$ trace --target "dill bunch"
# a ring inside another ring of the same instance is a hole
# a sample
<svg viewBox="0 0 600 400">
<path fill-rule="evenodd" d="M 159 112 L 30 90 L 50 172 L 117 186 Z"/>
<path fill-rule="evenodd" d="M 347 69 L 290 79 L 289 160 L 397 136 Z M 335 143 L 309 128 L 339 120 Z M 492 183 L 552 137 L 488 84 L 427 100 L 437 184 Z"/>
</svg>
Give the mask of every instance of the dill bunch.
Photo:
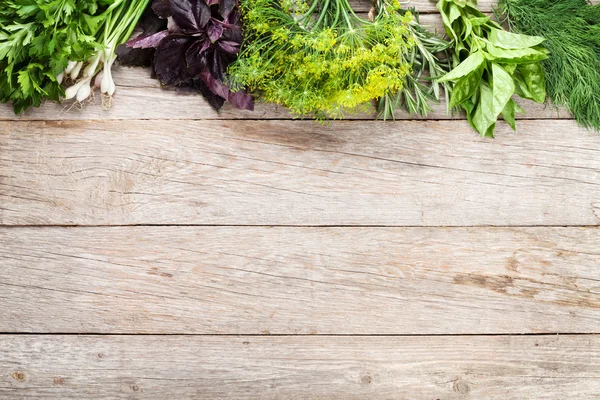
<svg viewBox="0 0 600 400">
<path fill-rule="evenodd" d="M 579 124 L 585 127 L 600 130 L 600 5 L 591 5 L 585 0 L 501 0 L 497 11 L 503 14 L 511 30 L 531 35 L 543 36 L 547 39 L 542 45 L 550 51 L 551 55 L 549 59 L 542 61 L 542 66 L 545 72 L 547 94 L 554 104 L 563 106 L 572 114 Z"/>
<path fill-rule="evenodd" d="M 399 14 L 399 4 L 385 6 L 378 10 L 372 21 L 364 20 L 355 14 L 347 0 L 313 0 L 307 3 L 302 0 L 247 0 L 241 3 L 245 39 L 239 58 L 229 67 L 230 85 L 246 88 L 258 94 L 266 101 L 283 105 L 299 116 L 312 115 L 318 119 L 331 118 L 341 118 L 346 111 L 354 110 L 372 100 L 400 90 L 411 71 L 411 65 L 406 58 L 415 43 L 408 26 L 414 18 L 411 13 Z"/>
</svg>

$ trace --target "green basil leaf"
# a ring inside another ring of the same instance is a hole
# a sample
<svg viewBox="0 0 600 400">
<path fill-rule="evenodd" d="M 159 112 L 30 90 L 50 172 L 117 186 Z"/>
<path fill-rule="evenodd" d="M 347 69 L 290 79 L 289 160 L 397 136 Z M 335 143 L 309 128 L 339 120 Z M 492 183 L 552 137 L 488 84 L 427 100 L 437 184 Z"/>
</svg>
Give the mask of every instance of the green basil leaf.
<svg viewBox="0 0 600 400">
<path fill-rule="evenodd" d="M 512 78 L 500 65 L 493 63 L 492 66 L 492 79 L 493 85 L 492 89 L 493 97 L 493 112 L 492 112 L 494 119 L 497 119 L 498 115 L 502 112 L 509 101 L 515 90 L 515 85 Z"/>
<path fill-rule="evenodd" d="M 506 71 L 507 72 L 511 75 L 513 74 L 516 69 L 518 65 L 519 64 L 503 64 L 502 66 Z"/>
<path fill-rule="evenodd" d="M 488 37 L 488 39 L 494 46 L 505 49 L 523 49 L 536 46 L 543 42 L 545 40 L 543 37 L 526 35 L 513 33 L 497 29 L 492 29 Z"/>
<path fill-rule="evenodd" d="M 534 63 L 530 64 L 526 64 L 522 65 L 518 68 L 522 75 L 524 81 L 527 86 L 530 96 L 529 98 L 539 103 L 543 103 L 546 97 L 545 82 L 545 77 L 543 69 L 539 63 Z"/>
<path fill-rule="evenodd" d="M 471 73 L 459 79 L 453 87 L 449 106 L 452 108 L 463 103 L 468 100 L 476 93 L 479 88 L 480 83 L 483 72 L 483 68 L 480 67 Z"/>
<path fill-rule="evenodd" d="M 437 82 L 441 82 L 455 80 L 467 75 L 478 68 L 484 63 L 485 59 L 481 51 L 477 51 L 468 57 L 455 68 L 447 74 L 440 78 Z"/>
<path fill-rule="evenodd" d="M 447 34 L 451 40 L 452 39 L 456 44 L 458 41 L 458 36 L 452 27 L 452 23 L 449 18 L 449 10 L 447 10 L 452 4 L 442 0 L 442 1 L 438 2 L 437 6 L 436 6 L 439 11 L 442 18 L 443 24 Z"/>
<path fill-rule="evenodd" d="M 491 88 L 485 84 L 480 85 L 479 98 L 479 102 L 472 119 L 473 126 L 482 136 L 486 136 L 491 126 L 495 124 L 497 118 L 497 114 L 494 114 L 494 101 L 493 92 Z"/>
<path fill-rule="evenodd" d="M 461 13 L 460 9 L 456 4 L 452 3 L 450 6 L 449 11 L 448 18 L 450 22 L 450 24 L 454 22 L 457 19 L 461 17 Z"/>
<path fill-rule="evenodd" d="M 452 0 L 454 4 L 455 4 L 463 8 L 467 5 L 469 4 L 469 0 Z"/>
<path fill-rule="evenodd" d="M 547 52 L 542 49 L 538 50 L 534 48 L 516 49 L 505 49 L 497 47 L 490 43 L 489 42 L 486 46 L 489 55 L 490 55 L 500 62 L 507 63 L 528 63 L 540 61 L 548 58 Z"/>
<path fill-rule="evenodd" d="M 476 17 L 468 19 L 473 26 L 480 26 L 484 25 L 490 21 L 490 18 L 488 17 Z"/>
<path fill-rule="evenodd" d="M 516 124 L 515 115 L 517 110 L 517 106 L 514 100 L 510 99 L 507 103 L 505 107 L 502 112 L 502 115 L 504 119 L 515 132 L 516 130 Z"/>
</svg>

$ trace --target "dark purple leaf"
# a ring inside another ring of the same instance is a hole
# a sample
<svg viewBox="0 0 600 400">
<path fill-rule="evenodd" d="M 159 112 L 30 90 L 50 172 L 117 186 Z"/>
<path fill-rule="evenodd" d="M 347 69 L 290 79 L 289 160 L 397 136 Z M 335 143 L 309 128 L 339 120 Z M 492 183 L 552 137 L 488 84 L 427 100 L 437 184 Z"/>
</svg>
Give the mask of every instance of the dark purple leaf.
<svg viewBox="0 0 600 400">
<path fill-rule="evenodd" d="M 207 65 L 207 59 L 205 51 L 210 42 L 206 41 L 204 43 L 200 41 L 195 41 L 188 49 L 185 54 L 188 71 L 189 76 L 195 77 L 201 73 L 201 71 L 206 69 Z"/>
<path fill-rule="evenodd" d="M 216 79 L 208 70 L 204 70 L 200 75 L 200 78 L 213 93 L 227 100 L 229 95 L 229 90 L 227 86 L 221 81 Z"/>
<path fill-rule="evenodd" d="M 224 105 L 225 99 L 213 93 L 200 78 L 196 78 L 198 79 L 194 79 L 194 84 L 196 88 L 216 111 L 219 111 L 222 106 Z"/>
<path fill-rule="evenodd" d="M 165 38 L 169 33 L 167 30 L 163 30 L 163 31 L 155 33 L 151 35 L 142 37 L 141 35 L 135 38 L 128 41 L 126 46 L 136 49 L 142 49 L 153 48 L 157 47 L 161 40 Z"/>
<path fill-rule="evenodd" d="M 217 4 L 219 4 L 220 0 L 207 0 L 207 4 L 210 6 Z"/>
<path fill-rule="evenodd" d="M 208 26 L 207 33 L 208 33 L 208 37 L 213 44 L 215 42 L 222 36 L 223 32 L 223 27 L 220 22 L 213 19 L 211 19 L 211 21 Z"/>
<path fill-rule="evenodd" d="M 229 41 L 234 42 L 239 45 L 242 43 L 242 33 L 241 28 L 237 25 L 225 25 L 224 23 L 224 26 L 223 39 Z"/>
<path fill-rule="evenodd" d="M 183 35 L 169 35 L 162 40 L 156 50 L 155 59 L 155 70 L 159 80 L 164 85 L 173 85 L 178 84 L 188 79 L 187 68 L 185 60 L 186 56 L 186 52 L 190 44 L 193 40 L 191 37 Z"/>
<path fill-rule="evenodd" d="M 208 64 L 208 68 L 212 75 L 212 76 L 221 81 L 225 81 L 225 71 L 227 67 L 228 63 L 224 63 L 220 53 L 211 49 L 211 50 L 207 56 L 209 62 Z"/>
<path fill-rule="evenodd" d="M 237 1 L 235 0 L 221 0 L 219 11 L 221 15 L 224 19 L 228 17 L 228 16 L 235 7 L 237 5 Z"/>
<path fill-rule="evenodd" d="M 235 8 L 225 19 L 225 22 L 229 24 L 235 25 L 239 27 L 239 23 L 241 16 L 239 9 Z"/>
<path fill-rule="evenodd" d="M 204 0 L 171 0 L 171 8 L 173 15 L 172 15 L 175 22 L 184 33 L 192 34 L 200 32 L 207 24 L 211 16 L 211 12 L 209 7 Z"/>
<path fill-rule="evenodd" d="M 239 44 L 232 41 L 222 40 L 218 42 L 218 44 L 221 49 L 227 53 L 232 54 L 237 54 L 239 51 Z"/>
<path fill-rule="evenodd" d="M 236 92 L 230 92 L 228 99 L 229 101 L 235 108 L 248 110 L 253 111 L 254 109 L 254 101 L 253 97 L 243 90 Z"/>
<path fill-rule="evenodd" d="M 152 5 L 152 9 L 157 16 L 164 19 L 170 17 L 172 13 L 171 11 L 171 7 L 170 0 L 153 0 Z"/>
<path fill-rule="evenodd" d="M 117 47 L 116 52 L 120 65 L 139 66 L 150 66 L 154 57 L 154 48 L 144 49 L 133 49 L 124 44 Z M 139 24 L 143 32 L 139 35 L 140 38 L 150 36 L 158 32 L 165 30 L 167 23 L 164 19 L 161 19 L 149 8 L 144 11 Z"/>
</svg>

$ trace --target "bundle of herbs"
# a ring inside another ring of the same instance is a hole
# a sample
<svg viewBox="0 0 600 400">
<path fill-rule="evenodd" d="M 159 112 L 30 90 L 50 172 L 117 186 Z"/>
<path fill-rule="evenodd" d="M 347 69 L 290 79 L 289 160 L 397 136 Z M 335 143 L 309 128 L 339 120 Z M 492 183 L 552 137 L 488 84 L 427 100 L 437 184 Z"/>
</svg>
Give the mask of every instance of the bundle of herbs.
<svg viewBox="0 0 600 400">
<path fill-rule="evenodd" d="M 231 91 L 228 85 L 227 68 L 236 59 L 242 40 L 242 33 L 237 0 L 153 0 L 152 8 L 158 17 L 169 19 L 168 28 L 154 32 L 147 31 L 127 43 L 132 52 L 141 49 L 153 49 L 153 68 L 161 84 L 196 88 L 217 111 L 228 100 L 235 108 L 252 110 L 254 105 L 252 97 L 243 89 Z M 137 57 L 129 57 L 130 53 L 124 51 L 120 53 L 123 58 L 129 58 L 131 65 L 137 61 Z M 144 57 L 144 53 L 139 53 L 139 57 Z"/>
<path fill-rule="evenodd" d="M 451 41 L 446 40 L 419 23 L 419 15 L 413 10 L 409 11 L 416 17 L 408 23 L 409 34 L 416 45 L 406 54 L 407 60 L 412 66 L 412 73 L 407 75 L 403 87 L 395 93 L 386 93 L 378 102 L 378 108 L 379 114 L 382 119 L 394 118 L 395 109 L 401 108 L 405 110 L 411 115 L 418 114 L 425 116 L 432 110 L 431 102 L 439 103 L 442 92 L 448 105 L 451 92 L 451 84 L 447 82 L 438 82 L 437 80 L 449 72 L 451 63 L 449 53 L 452 45 Z M 406 10 L 399 10 L 400 13 L 406 13 Z"/>
<path fill-rule="evenodd" d="M 32 106 L 39 106 L 44 99 L 58 101 L 63 98 L 83 101 L 89 97 L 95 85 L 110 99 L 115 90 L 111 69 L 116 57 L 115 48 L 129 37 L 139 18 L 148 4 L 148 0 L 5 0 L 0 11 L 0 102 L 12 101 L 16 114 Z M 65 91 L 61 85 L 63 81 L 72 83 Z"/>
<path fill-rule="evenodd" d="M 241 88 L 247 88 L 259 94 L 265 101 L 281 104 L 299 116 L 313 116 L 319 119 L 342 117 L 345 112 L 366 104 L 371 100 L 384 97 L 402 89 L 412 68 L 407 56 L 416 43 L 408 26 L 414 19 L 411 13 L 399 13 L 399 2 L 391 2 L 377 9 L 371 21 L 355 15 L 347 0 L 311 0 L 307 3 L 302 0 L 246 0 L 241 4 L 244 22 L 245 41 L 239 57 L 231 66 L 229 70 L 233 84 Z"/>
<path fill-rule="evenodd" d="M 548 51 L 539 45 L 545 40 L 541 37 L 506 32 L 501 26 L 479 11 L 473 0 L 440 0 L 437 5 L 449 38 L 454 42 L 452 60 L 454 69 L 437 81 L 442 82 L 450 81 L 454 83 L 449 107 L 459 106 L 466 111 L 468 120 L 472 127 L 482 135 L 493 137 L 496 122 L 500 114 L 515 131 L 516 130 L 515 115 L 521 109 L 512 98 L 513 94 L 542 103 L 546 98 L 544 75 L 540 62 L 548 58 Z"/>
<path fill-rule="evenodd" d="M 591 5 L 585 0 L 501 0 L 499 4 L 499 12 L 505 15 L 510 29 L 524 34 L 544 36 L 546 40 L 542 45 L 551 52 L 551 57 L 542 62 L 546 77 L 546 89 L 549 97 L 555 105 L 564 106 L 582 126 L 600 130 L 600 5 Z"/>
</svg>

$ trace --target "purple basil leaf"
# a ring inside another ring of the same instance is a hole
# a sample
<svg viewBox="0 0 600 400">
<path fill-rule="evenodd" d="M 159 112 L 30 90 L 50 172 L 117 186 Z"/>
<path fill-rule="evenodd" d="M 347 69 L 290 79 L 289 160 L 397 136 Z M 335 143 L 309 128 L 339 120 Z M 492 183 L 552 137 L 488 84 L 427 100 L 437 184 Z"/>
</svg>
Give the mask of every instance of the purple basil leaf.
<svg viewBox="0 0 600 400">
<path fill-rule="evenodd" d="M 213 93 L 227 100 L 229 95 L 229 91 L 228 87 L 219 80 L 215 79 L 211 73 L 207 70 L 205 70 L 200 74 L 200 78 Z"/>
<path fill-rule="evenodd" d="M 192 34 L 200 32 L 207 24 L 211 16 L 211 12 L 209 7 L 204 0 L 171 0 L 171 7 L 174 21 L 184 33 Z"/>
<path fill-rule="evenodd" d="M 206 69 L 207 65 L 207 59 L 205 51 L 206 50 L 205 45 L 211 43 L 207 41 L 203 42 L 199 41 L 194 42 L 188 49 L 185 54 L 186 62 L 188 70 L 188 75 L 194 77 L 199 75 L 201 71 Z"/>
<path fill-rule="evenodd" d="M 171 7 L 170 0 L 153 0 L 151 7 L 155 14 L 161 18 L 165 19 L 166 18 L 170 17 L 172 13 L 171 11 Z"/>
<path fill-rule="evenodd" d="M 225 71 L 227 67 L 228 63 L 224 61 L 221 55 L 218 51 L 212 50 L 207 56 L 209 62 L 208 64 L 209 70 L 212 76 L 221 81 L 225 81 Z"/>
<path fill-rule="evenodd" d="M 228 16 L 226 19 L 228 23 L 234 25 L 238 25 L 241 17 L 241 15 L 238 9 L 234 9 Z"/>
<path fill-rule="evenodd" d="M 232 41 L 222 40 L 218 42 L 218 44 L 221 49 L 227 53 L 232 54 L 237 54 L 239 51 L 239 44 Z"/>
<path fill-rule="evenodd" d="M 210 22 L 207 30 L 208 36 L 208 37 L 213 44 L 215 42 L 222 36 L 223 32 L 223 27 L 220 22 L 213 19 L 211 19 L 211 24 Z"/>
<path fill-rule="evenodd" d="M 216 111 L 219 111 L 223 105 L 225 101 L 223 98 L 213 93 L 200 78 L 196 78 L 198 79 L 194 79 L 194 84 L 196 88 Z"/>
<path fill-rule="evenodd" d="M 235 7 L 237 4 L 236 0 L 221 0 L 219 11 L 221 15 L 224 19 L 228 17 L 228 16 Z"/>
<path fill-rule="evenodd" d="M 224 23 L 224 26 L 223 39 L 229 41 L 234 42 L 239 46 L 242 42 L 243 37 L 242 36 L 242 32 L 240 27 L 236 25 L 225 25 Z"/>
<path fill-rule="evenodd" d="M 162 39 L 163 39 L 170 33 L 166 30 L 155 33 L 151 35 L 142 37 L 141 35 L 135 38 L 128 41 L 126 46 L 136 49 L 141 49 L 154 48 L 158 46 Z"/>
<path fill-rule="evenodd" d="M 189 36 L 181 35 L 169 35 L 162 40 L 156 50 L 155 59 L 155 70 L 158 78 L 163 85 L 173 85 L 178 84 L 188 79 L 187 67 L 184 61 L 187 50 L 192 40 Z"/>
<path fill-rule="evenodd" d="M 220 0 L 207 0 L 207 5 L 211 6 L 217 4 L 219 4 Z"/>
<path fill-rule="evenodd" d="M 154 48 L 144 49 L 134 49 L 122 44 L 117 47 L 116 52 L 120 65 L 139 66 L 151 66 L 154 55 Z M 158 18 L 151 8 L 147 8 L 142 15 L 139 25 L 143 32 L 139 35 L 140 38 L 150 36 L 158 32 L 165 30 L 167 24 L 166 20 Z"/>
<path fill-rule="evenodd" d="M 230 92 L 228 99 L 231 104 L 236 108 L 254 111 L 254 101 L 253 97 L 243 90 L 236 92 Z"/>
</svg>

